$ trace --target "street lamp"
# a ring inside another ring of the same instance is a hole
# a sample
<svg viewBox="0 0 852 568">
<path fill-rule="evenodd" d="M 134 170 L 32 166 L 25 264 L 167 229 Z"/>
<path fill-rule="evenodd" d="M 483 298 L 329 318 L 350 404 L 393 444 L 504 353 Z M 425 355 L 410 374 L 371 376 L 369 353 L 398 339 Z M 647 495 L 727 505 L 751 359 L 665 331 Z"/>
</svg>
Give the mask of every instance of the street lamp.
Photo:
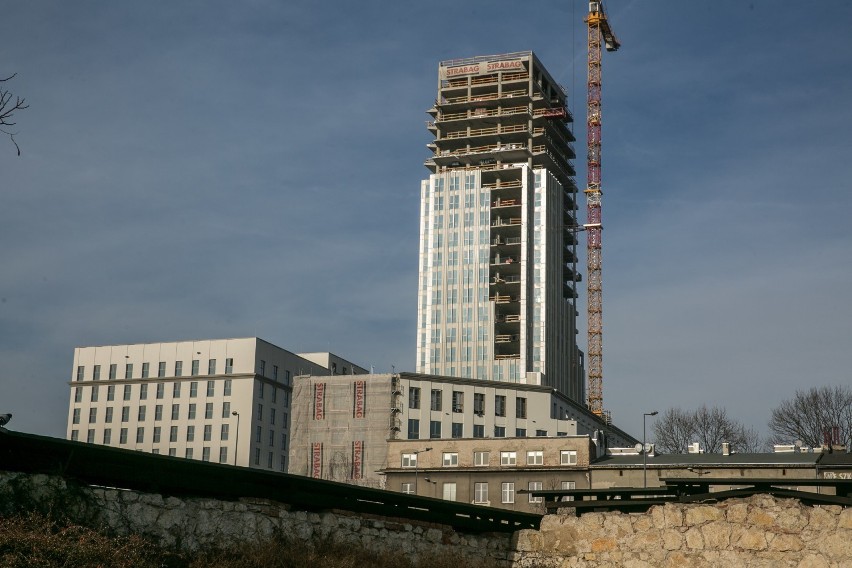
<svg viewBox="0 0 852 568">
<path fill-rule="evenodd" d="M 237 417 L 236 439 L 234 455 L 234 465 L 237 466 L 237 459 L 239 447 L 239 441 L 240 419 L 240 414 L 236 411 L 232 411 L 232 415 Z"/>
<path fill-rule="evenodd" d="M 643 414 L 643 443 L 642 447 L 643 463 L 643 487 L 647 488 L 647 455 L 646 432 L 646 418 L 649 416 L 656 416 L 658 413 L 658 411 L 651 411 L 653 412 Z"/>
<path fill-rule="evenodd" d="M 418 479 L 417 475 L 418 471 L 419 459 L 419 454 L 427 452 L 432 450 L 431 446 L 427 448 L 413 452 L 415 455 L 415 470 L 414 472 L 415 476 L 414 480 L 415 480 L 414 494 L 416 495 L 418 494 L 417 489 L 418 485 L 417 483 Z"/>
</svg>

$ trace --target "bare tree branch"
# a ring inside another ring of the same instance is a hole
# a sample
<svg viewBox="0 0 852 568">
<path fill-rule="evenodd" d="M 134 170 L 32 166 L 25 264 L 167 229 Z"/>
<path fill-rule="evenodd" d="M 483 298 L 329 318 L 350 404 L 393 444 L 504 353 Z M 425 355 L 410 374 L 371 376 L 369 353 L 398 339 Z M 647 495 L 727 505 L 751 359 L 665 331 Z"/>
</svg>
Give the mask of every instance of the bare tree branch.
<svg viewBox="0 0 852 568">
<path fill-rule="evenodd" d="M 29 106 L 23 98 L 13 95 L 8 89 L 0 88 L 0 126 L 13 126 L 17 123 L 12 120 L 14 116 L 15 112 L 28 108 Z M 16 148 L 17 155 L 21 155 L 21 150 L 14 137 L 17 133 L 0 128 L 0 133 L 7 135 Z M 16 73 L 10 76 L 0 80 L 0 83 L 4 83 L 16 77 Z"/>
<path fill-rule="evenodd" d="M 734 451 L 751 452 L 762 450 L 765 446 L 764 442 L 753 428 L 747 427 L 728 416 L 724 408 L 702 406 L 694 411 L 672 408 L 667 410 L 654 424 L 655 445 L 663 453 L 686 453 L 690 443 L 697 442 L 706 453 L 720 453 L 723 442 L 729 442 Z"/>
<path fill-rule="evenodd" d="M 819 447 L 826 443 L 836 443 L 849 445 L 852 441 L 852 388 L 845 386 L 826 386 L 812 388 L 806 391 L 797 391 L 793 398 L 784 401 L 772 411 L 769 426 L 775 443 L 790 443 L 797 440 L 812 447 Z"/>
</svg>

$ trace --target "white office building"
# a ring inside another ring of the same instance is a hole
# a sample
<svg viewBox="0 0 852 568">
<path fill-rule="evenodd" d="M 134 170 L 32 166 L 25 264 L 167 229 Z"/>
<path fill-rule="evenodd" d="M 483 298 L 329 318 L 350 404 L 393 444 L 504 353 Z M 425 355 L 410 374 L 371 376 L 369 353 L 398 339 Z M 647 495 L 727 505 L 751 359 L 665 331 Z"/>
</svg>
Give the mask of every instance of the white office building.
<svg viewBox="0 0 852 568">
<path fill-rule="evenodd" d="M 257 338 L 230 339 L 84 347 L 76 348 L 71 380 L 67 439 L 175 456 L 287 472 L 288 464 L 290 412 L 293 377 L 303 374 L 321 375 L 366 373 L 364 369 L 330 353 L 295 354 Z"/>
</svg>

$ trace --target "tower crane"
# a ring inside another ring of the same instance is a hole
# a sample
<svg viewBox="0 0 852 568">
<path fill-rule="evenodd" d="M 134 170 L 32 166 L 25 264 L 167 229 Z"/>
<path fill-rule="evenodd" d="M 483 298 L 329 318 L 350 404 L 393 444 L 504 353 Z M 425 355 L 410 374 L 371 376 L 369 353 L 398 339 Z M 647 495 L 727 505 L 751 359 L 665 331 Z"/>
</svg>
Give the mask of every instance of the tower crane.
<svg viewBox="0 0 852 568">
<path fill-rule="evenodd" d="M 587 200 L 587 222 L 584 226 L 587 233 L 587 256 L 588 348 L 588 407 L 595 414 L 606 417 L 602 401 L 602 281 L 601 242 L 602 223 L 601 210 L 601 127 L 602 123 L 601 106 L 601 43 L 607 51 L 615 51 L 621 46 L 609 24 L 602 1 L 589 1 L 589 15 L 584 19 L 588 27 L 588 82 L 587 113 L 587 187 L 584 192 Z"/>
</svg>

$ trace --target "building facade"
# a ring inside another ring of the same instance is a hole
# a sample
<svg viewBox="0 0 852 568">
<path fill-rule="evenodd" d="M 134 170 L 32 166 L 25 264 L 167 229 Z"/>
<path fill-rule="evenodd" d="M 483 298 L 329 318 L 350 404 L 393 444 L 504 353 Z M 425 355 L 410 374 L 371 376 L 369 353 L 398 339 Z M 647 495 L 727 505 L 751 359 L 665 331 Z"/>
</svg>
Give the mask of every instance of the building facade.
<svg viewBox="0 0 852 568">
<path fill-rule="evenodd" d="M 293 376 L 306 373 L 326 375 L 332 372 L 324 363 L 333 363 L 336 369 L 362 374 L 365 370 L 334 355 L 314 353 L 300 356 L 257 338 L 232 339 L 86 347 L 75 348 L 74 365 L 71 380 L 67 439 L 168 455 L 287 472 L 288 464 L 290 412 Z"/>
<path fill-rule="evenodd" d="M 383 474 L 388 468 L 388 446 L 394 440 L 511 440 L 514 445 L 540 445 L 544 439 L 584 436 L 586 441 L 593 440 L 599 456 L 607 445 L 622 446 L 636 444 L 635 439 L 592 413 L 584 406 L 549 387 L 410 373 L 345 376 L 298 376 L 293 385 L 290 460 L 289 472 L 318 478 L 383 487 L 385 482 Z"/>
<path fill-rule="evenodd" d="M 552 386 L 576 401 L 586 401 L 583 356 L 576 343 L 576 282 L 580 280 L 576 264 L 576 187 L 574 179 L 571 121 L 564 92 L 531 51 L 442 62 L 439 66 L 438 95 L 427 128 L 436 137 L 429 147 L 434 155 L 425 162 L 431 173 L 421 184 L 417 358 L 416 369 L 420 373 Z"/>
</svg>

